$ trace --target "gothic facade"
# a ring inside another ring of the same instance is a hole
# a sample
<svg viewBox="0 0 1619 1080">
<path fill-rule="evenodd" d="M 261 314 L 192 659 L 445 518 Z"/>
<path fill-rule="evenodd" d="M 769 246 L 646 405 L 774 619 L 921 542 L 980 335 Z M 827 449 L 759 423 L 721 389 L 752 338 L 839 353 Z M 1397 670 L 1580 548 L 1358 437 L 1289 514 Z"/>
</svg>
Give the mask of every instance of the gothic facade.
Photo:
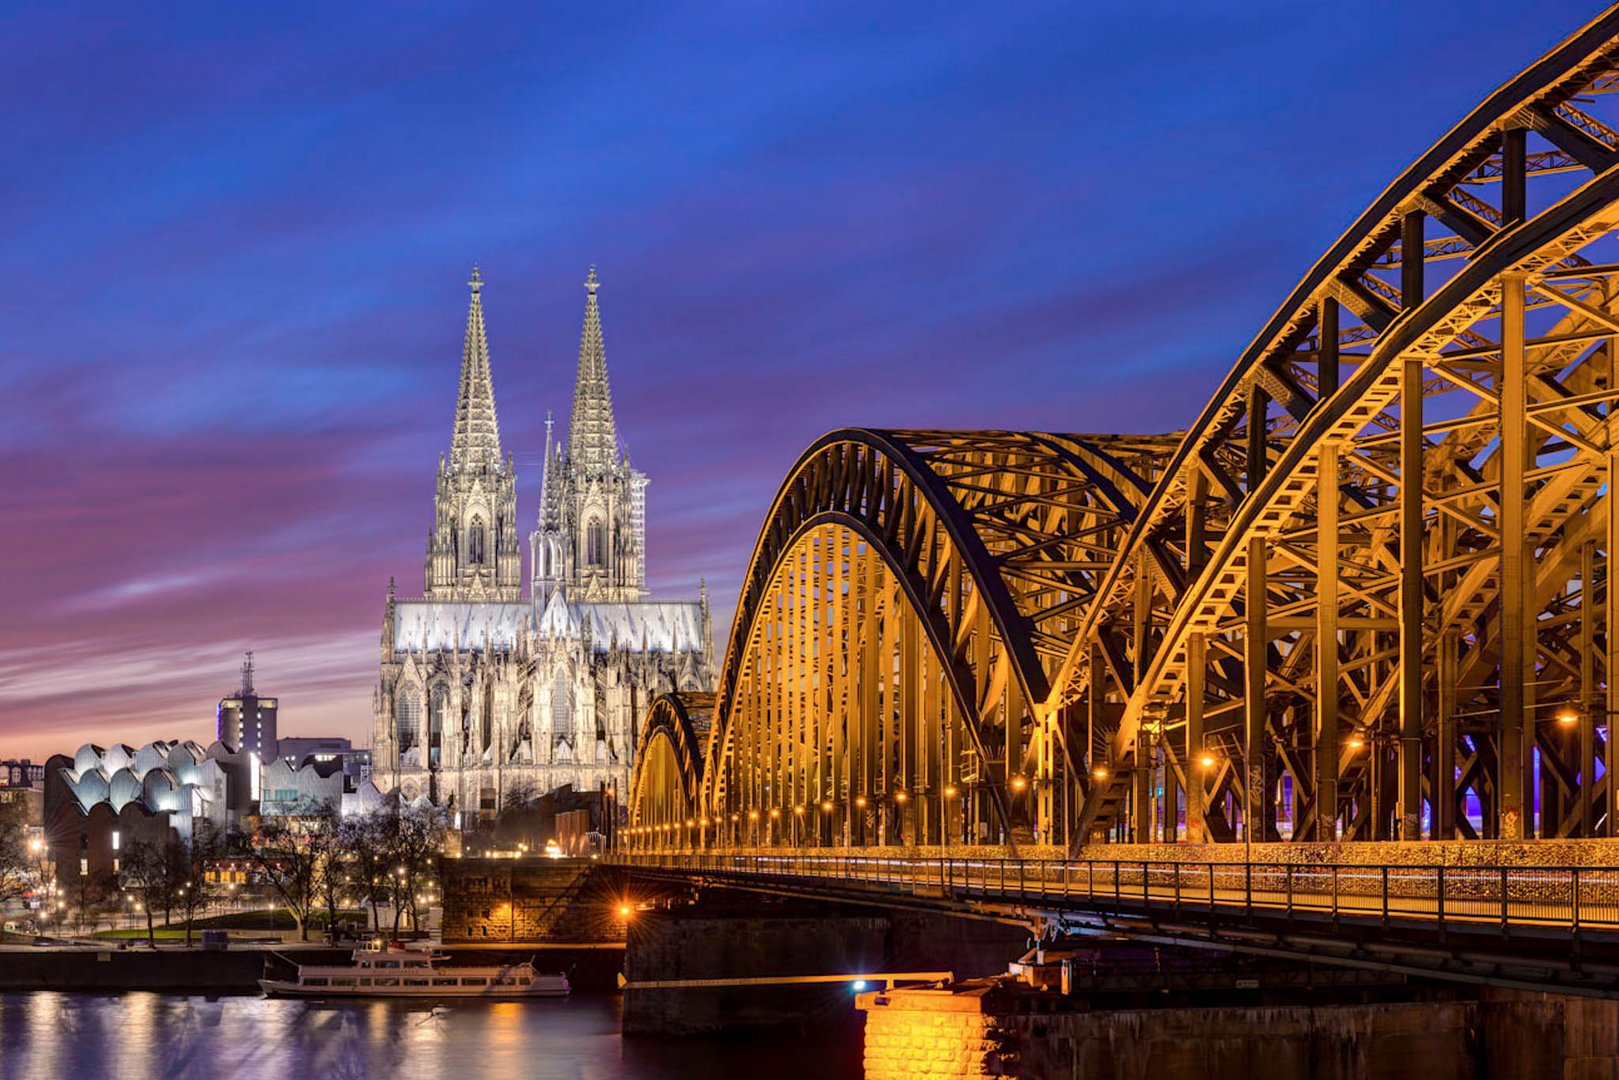
<svg viewBox="0 0 1619 1080">
<path fill-rule="evenodd" d="M 373 774 L 379 786 L 427 796 L 456 812 L 465 828 L 515 799 L 539 795 L 569 783 L 582 790 L 609 784 L 622 794 L 628 790 L 639 720 L 654 696 L 668 690 L 709 690 L 713 683 L 712 629 L 706 591 L 695 601 L 651 601 L 645 585 L 645 477 L 620 449 L 611 401 L 594 269 L 589 276 L 572 411 L 566 440 L 555 440 L 547 418 L 537 527 L 530 537 L 530 588 L 524 597 L 516 520 L 518 484 L 511 455 L 502 451 L 482 304 L 482 280 L 474 269 L 451 446 L 438 465 L 433 526 L 428 532 L 422 597 L 399 597 L 390 579 L 382 630 L 380 678 L 374 699 Z"/>
</svg>

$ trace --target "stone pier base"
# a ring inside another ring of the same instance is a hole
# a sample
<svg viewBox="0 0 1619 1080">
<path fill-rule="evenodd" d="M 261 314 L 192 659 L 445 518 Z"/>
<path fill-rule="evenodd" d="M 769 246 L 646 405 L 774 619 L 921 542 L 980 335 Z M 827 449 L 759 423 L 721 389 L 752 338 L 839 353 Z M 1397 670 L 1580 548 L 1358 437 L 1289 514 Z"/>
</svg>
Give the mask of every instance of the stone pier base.
<svg viewBox="0 0 1619 1080">
<path fill-rule="evenodd" d="M 941 989 L 903 989 L 859 995 L 857 1004 L 866 1014 L 865 1080 L 906 1080 L 991 1076 L 1070 1080 L 1194 1075 L 1201 1080 L 1245 1080 L 1255 1076 L 1325 1080 L 1378 1076 L 1437 1078 L 1529 1077 L 1556 1080 L 1619 1079 L 1619 1002 L 1489 990 L 1474 999 L 1309 1006 L 1162 1008 L 1087 1012 L 1083 1000 L 1029 990 L 1005 980 L 990 980 Z"/>
</svg>

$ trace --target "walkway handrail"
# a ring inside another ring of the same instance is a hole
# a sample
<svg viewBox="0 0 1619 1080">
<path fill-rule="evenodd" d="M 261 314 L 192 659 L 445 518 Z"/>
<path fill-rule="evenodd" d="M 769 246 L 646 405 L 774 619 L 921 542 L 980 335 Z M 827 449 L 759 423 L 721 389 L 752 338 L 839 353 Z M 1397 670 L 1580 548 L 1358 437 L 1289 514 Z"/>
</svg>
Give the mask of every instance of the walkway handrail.
<svg viewBox="0 0 1619 1080">
<path fill-rule="evenodd" d="M 614 853 L 612 861 L 634 868 L 779 880 L 835 881 L 857 890 L 874 885 L 901 888 L 947 900 L 1016 900 L 1026 904 L 1085 905 L 1126 913 L 1165 908 L 1176 911 L 1325 916 L 1335 921 L 1348 918 L 1434 922 L 1439 929 L 1495 926 L 1503 932 L 1516 927 L 1563 928 L 1574 934 L 1619 930 L 1619 866 L 1357 864 L 1353 863 L 1283 864 L 1174 860 L 1068 859 L 785 852 L 743 854 L 710 852 Z"/>
</svg>

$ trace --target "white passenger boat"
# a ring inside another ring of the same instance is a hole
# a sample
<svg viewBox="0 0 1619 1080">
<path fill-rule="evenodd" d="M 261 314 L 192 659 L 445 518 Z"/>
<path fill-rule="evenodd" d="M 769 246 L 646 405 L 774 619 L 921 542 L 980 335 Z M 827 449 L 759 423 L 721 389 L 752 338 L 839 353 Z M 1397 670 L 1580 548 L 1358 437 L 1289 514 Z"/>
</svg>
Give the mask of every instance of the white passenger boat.
<svg viewBox="0 0 1619 1080">
<path fill-rule="evenodd" d="M 350 965 L 298 965 L 294 979 L 259 979 L 259 985 L 267 996 L 328 997 L 456 997 L 509 998 L 566 996 L 571 991 L 565 974 L 539 974 L 531 962 L 498 965 L 444 966 L 445 955 L 432 950 L 410 949 L 394 944 L 356 949 Z"/>
</svg>

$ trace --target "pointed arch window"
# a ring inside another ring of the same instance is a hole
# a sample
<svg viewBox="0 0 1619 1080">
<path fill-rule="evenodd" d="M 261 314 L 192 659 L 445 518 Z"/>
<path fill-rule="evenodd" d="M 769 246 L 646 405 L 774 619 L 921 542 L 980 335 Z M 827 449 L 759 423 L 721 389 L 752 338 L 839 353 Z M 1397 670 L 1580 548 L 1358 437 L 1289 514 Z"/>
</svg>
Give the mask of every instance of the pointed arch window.
<svg viewBox="0 0 1619 1080">
<path fill-rule="evenodd" d="M 441 754 L 445 721 L 448 712 L 449 694 L 448 687 L 441 683 L 433 687 L 429 698 L 428 721 L 428 737 L 429 759 L 431 765 L 437 765 Z"/>
<path fill-rule="evenodd" d="M 401 755 L 419 743 L 421 723 L 421 701 L 415 689 L 406 687 L 398 694 L 395 704 L 396 737 Z"/>
<path fill-rule="evenodd" d="M 598 566 L 603 565 L 605 556 L 604 547 L 604 525 L 599 519 L 593 519 L 587 527 L 586 540 L 586 564 L 592 566 Z"/>
<path fill-rule="evenodd" d="M 467 552 L 469 565 L 482 565 L 485 561 L 485 530 L 482 518 L 475 516 L 468 530 Z"/>
</svg>

